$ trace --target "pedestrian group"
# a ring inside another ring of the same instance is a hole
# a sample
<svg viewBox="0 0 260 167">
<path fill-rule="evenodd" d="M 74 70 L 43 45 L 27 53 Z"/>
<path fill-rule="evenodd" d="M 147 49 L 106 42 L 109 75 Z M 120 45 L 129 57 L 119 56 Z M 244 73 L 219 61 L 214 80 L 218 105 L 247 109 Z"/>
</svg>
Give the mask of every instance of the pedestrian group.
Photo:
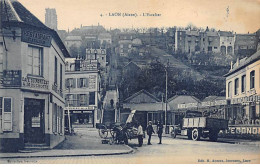
<svg viewBox="0 0 260 167">
<path fill-rule="evenodd" d="M 138 134 L 138 143 L 139 147 L 141 147 L 143 143 L 144 133 L 141 123 L 138 123 L 137 136 Z M 149 121 L 146 130 L 148 137 L 148 143 L 146 144 L 151 145 L 152 145 L 151 142 L 151 137 L 154 132 L 155 134 L 155 132 L 152 126 L 152 123 L 153 122 Z M 162 144 L 162 140 L 163 126 L 161 122 L 159 121 L 158 120 L 157 127 L 157 132 L 159 140 L 159 143 L 157 144 Z"/>
</svg>

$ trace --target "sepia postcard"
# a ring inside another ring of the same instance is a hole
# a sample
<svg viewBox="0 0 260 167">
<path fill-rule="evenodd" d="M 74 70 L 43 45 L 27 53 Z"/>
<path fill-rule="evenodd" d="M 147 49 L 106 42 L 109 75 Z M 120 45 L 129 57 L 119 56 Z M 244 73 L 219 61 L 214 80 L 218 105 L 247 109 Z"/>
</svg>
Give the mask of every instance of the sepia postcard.
<svg viewBox="0 0 260 167">
<path fill-rule="evenodd" d="M 260 10 L 260 0 L 254 0 L 94 0 L 0 0 L 0 164 L 7 164 L 246 164 L 260 164 Z"/>
</svg>

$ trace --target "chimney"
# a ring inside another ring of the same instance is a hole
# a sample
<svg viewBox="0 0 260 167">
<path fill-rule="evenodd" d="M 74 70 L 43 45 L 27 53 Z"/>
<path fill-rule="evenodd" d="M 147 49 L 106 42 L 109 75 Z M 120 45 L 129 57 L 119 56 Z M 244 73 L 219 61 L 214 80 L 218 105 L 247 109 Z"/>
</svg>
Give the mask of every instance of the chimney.
<svg viewBox="0 0 260 167">
<path fill-rule="evenodd" d="M 231 69 L 230 70 L 234 69 L 233 68 L 233 62 L 231 60 Z"/>
<path fill-rule="evenodd" d="M 240 58 L 237 58 L 237 62 L 236 63 L 238 67 L 240 62 L 239 59 Z"/>
</svg>

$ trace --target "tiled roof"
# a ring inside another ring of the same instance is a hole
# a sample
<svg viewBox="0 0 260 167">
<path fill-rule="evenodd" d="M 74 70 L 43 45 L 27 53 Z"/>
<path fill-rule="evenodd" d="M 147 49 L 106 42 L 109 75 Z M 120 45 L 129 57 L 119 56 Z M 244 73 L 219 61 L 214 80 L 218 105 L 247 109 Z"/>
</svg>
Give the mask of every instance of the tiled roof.
<svg viewBox="0 0 260 167">
<path fill-rule="evenodd" d="M 160 100 L 153 95 L 147 91 L 143 89 L 143 90 L 140 91 L 132 95 L 123 101 L 125 101 L 126 102 L 130 100 L 143 93 L 149 96 L 153 99 L 158 102 L 162 101 Z"/>
<path fill-rule="evenodd" d="M 56 31 L 53 30 L 44 25 L 43 23 L 28 10 L 19 2 L 16 0 L 0 0 L 1 6 L 0 15 L 1 13 L 2 18 L 1 22 L 3 27 L 12 26 L 29 27 L 42 30 L 46 30 L 50 32 L 58 45 L 63 53 L 65 57 L 70 57 L 70 56 L 68 52 L 60 38 Z"/>
<path fill-rule="evenodd" d="M 255 45 L 256 47 L 257 43 L 257 38 L 255 34 L 237 34 L 236 37 L 235 41 L 235 45 L 242 45 L 244 46 Z"/>
<path fill-rule="evenodd" d="M 224 100 L 227 98 L 224 96 L 209 96 L 205 98 L 202 102 L 212 101 L 217 100 Z"/>
<path fill-rule="evenodd" d="M 243 68 L 248 65 L 253 64 L 251 63 L 258 61 L 256 60 L 260 60 L 260 50 L 256 52 L 256 53 L 242 61 L 240 61 L 239 66 L 233 66 L 233 69 L 229 71 L 230 72 L 224 75 L 226 77 Z"/>
<path fill-rule="evenodd" d="M 219 35 L 221 36 L 232 37 L 234 36 L 232 32 L 226 31 L 219 31 Z"/>
<path fill-rule="evenodd" d="M 212 31 L 208 31 L 206 32 L 207 36 L 218 36 L 218 34 L 215 30 L 214 32 Z"/>
<path fill-rule="evenodd" d="M 21 22 L 26 24 L 29 25 L 42 28 L 48 29 L 48 27 L 46 26 L 37 18 L 29 11 L 19 2 L 16 0 L 4 0 L 6 1 L 1 0 L 1 2 L 3 7 L 2 14 L 4 23 L 5 22 Z"/>
</svg>

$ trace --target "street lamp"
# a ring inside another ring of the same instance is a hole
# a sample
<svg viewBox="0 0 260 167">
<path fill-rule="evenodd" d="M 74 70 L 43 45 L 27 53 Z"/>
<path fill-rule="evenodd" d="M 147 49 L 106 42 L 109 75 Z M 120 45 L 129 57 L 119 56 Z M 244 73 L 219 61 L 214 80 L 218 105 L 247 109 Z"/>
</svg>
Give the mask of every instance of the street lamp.
<svg viewBox="0 0 260 167">
<path fill-rule="evenodd" d="M 165 77 L 166 82 L 166 86 L 165 90 L 166 88 L 165 97 L 165 106 L 166 104 L 165 109 L 165 133 L 166 135 L 167 121 L 167 88 L 168 80 L 167 82 L 168 78 L 167 65 L 164 69 L 166 74 L 166 79 Z"/>
</svg>

